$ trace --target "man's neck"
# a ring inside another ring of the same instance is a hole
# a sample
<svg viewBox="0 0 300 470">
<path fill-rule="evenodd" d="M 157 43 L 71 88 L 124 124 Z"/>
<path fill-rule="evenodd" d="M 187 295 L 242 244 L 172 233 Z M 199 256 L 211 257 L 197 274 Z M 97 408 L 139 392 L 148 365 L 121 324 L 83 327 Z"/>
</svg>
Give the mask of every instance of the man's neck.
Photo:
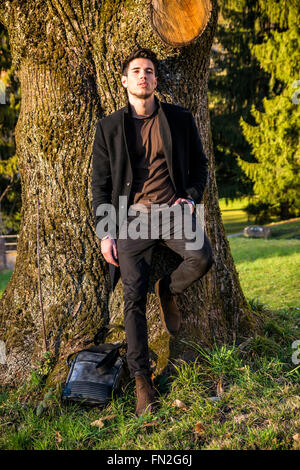
<svg viewBox="0 0 300 470">
<path fill-rule="evenodd" d="M 131 95 L 127 98 L 129 99 L 129 103 L 131 107 L 133 117 L 143 117 L 150 116 L 154 111 L 156 107 L 155 99 L 153 94 L 149 98 L 145 99 L 141 99 Z"/>
</svg>

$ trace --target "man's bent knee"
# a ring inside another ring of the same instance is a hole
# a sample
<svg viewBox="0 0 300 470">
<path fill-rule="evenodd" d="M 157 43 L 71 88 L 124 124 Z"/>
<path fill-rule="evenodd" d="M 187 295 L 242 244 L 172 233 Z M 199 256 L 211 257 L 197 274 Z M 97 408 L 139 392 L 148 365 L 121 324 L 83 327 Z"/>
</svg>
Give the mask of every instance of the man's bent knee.
<svg viewBox="0 0 300 470">
<path fill-rule="evenodd" d="M 201 277 L 207 273 L 211 268 L 215 261 L 212 254 L 208 252 L 207 254 L 200 253 L 191 257 L 190 262 L 192 264 L 193 268 L 198 275 L 200 277 Z"/>
</svg>

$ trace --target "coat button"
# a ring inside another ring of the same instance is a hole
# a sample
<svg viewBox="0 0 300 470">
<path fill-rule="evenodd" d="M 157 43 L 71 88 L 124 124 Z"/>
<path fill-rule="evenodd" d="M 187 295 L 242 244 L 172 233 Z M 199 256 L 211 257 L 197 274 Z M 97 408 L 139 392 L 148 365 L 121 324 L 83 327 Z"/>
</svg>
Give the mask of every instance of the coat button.
<svg viewBox="0 0 300 470">
<path fill-rule="evenodd" d="M 127 182 L 126 185 L 129 186 L 130 184 L 130 182 Z"/>
</svg>

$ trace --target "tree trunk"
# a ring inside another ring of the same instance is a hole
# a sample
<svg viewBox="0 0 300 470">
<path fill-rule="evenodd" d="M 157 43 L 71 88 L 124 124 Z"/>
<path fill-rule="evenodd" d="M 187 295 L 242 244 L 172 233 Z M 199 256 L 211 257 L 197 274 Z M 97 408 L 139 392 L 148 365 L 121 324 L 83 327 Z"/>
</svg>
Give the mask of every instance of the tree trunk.
<svg viewBox="0 0 300 470">
<path fill-rule="evenodd" d="M 184 312 L 182 330 L 178 338 L 170 340 L 159 322 L 158 304 L 153 291 L 154 280 L 178 264 L 178 257 L 163 247 L 157 249 L 154 255 L 147 307 L 151 356 L 157 359 L 156 373 L 162 372 L 169 360 L 191 357 L 190 349 L 179 340 L 191 339 L 209 347 L 215 340 L 229 341 L 238 336 L 248 336 L 256 324 L 241 289 L 222 222 L 218 202 L 208 108 L 207 89 L 210 50 L 217 21 L 217 6 L 214 0 L 209 21 L 203 33 L 194 43 L 180 49 L 167 46 L 152 29 L 149 11 L 142 0 L 85 0 L 39 0 L 32 2 L 13 1 L 0 1 L 0 18 L 8 29 L 13 59 L 21 86 L 22 104 L 15 135 L 22 187 L 22 218 L 17 249 L 18 253 L 14 272 L 1 300 L 0 337 L 6 344 L 7 365 L 1 366 L 1 378 L 3 382 L 22 381 L 43 353 L 43 334 L 40 299 L 41 293 L 48 347 L 56 355 L 57 363 L 53 376 L 64 378 L 63 359 L 71 352 L 86 345 L 101 325 L 109 322 L 118 323 L 122 321 L 123 294 L 121 280 L 110 300 L 108 267 L 102 256 L 94 228 L 91 206 L 91 154 L 97 119 L 123 106 L 127 99 L 120 83 L 120 66 L 125 56 L 137 45 L 154 49 L 160 60 L 161 70 L 157 96 L 162 100 L 183 105 L 193 111 L 209 160 L 209 179 L 204 199 L 206 232 L 211 242 L 216 263 L 207 275 L 188 289 L 180 298 Z M 39 292 L 37 234 L 39 229 L 39 242 L 41 292 Z M 37 204 L 39 200 L 39 228 L 37 224 Z"/>
<path fill-rule="evenodd" d="M 290 205 L 288 201 L 285 201 L 280 203 L 280 218 L 283 220 L 288 220 L 292 216 L 290 212 Z"/>
</svg>

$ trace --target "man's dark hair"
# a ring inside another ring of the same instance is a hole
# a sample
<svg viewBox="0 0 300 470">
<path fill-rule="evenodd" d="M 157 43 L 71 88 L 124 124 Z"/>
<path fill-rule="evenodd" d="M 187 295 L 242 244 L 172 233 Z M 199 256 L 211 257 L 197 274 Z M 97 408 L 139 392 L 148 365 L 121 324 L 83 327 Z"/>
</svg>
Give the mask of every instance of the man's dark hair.
<svg viewBox="0 0 300 470">
<path fill-rule="evenodd" d="M 143 48 L 140 48 L 133 50 L 125 59 L 122 66 L 122 75 L 127 76 L 128 70 L 129 65 L 132 60 L 139 58 L 144 58 L 149 60 L 153 63 L 154 67 L 155 76 L 157 76 L 158 72 L 158 61 L 155 53 L 150 50 L 150 49 Z"/>
</svg>

